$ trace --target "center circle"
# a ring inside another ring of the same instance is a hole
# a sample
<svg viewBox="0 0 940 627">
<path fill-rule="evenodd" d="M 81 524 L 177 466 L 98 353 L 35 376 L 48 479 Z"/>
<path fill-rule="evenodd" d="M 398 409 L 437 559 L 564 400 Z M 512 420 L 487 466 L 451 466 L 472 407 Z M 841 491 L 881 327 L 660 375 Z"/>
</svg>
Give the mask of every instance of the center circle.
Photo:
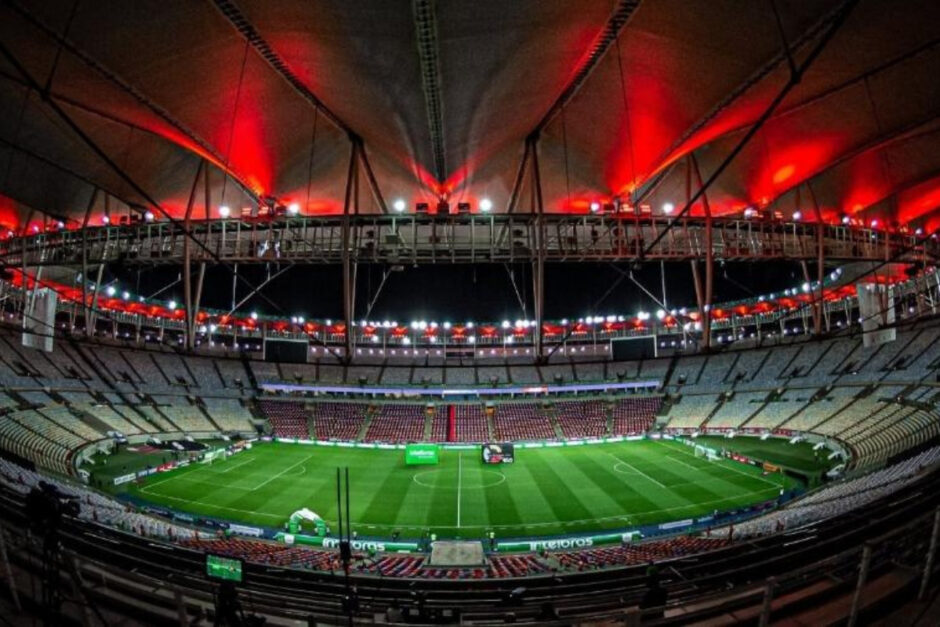
<svg viewBox="0 0 940 627">
<path fill-rule="evenodd" d="M 412 478 L 415 483 L 423 487 L 445 490 L 458 490 L 457 473 L 442 469 L 434 469 L 415 473 Z M 459 489 L 463 490 L 470 489 L 484 489 L 497 486 L 506 481 L 506 476 L 500 471 L 485 469 L 481 471 L 482 476 L 471 474 L 463 474 L 460 479 Z M 436 485 L 432 482 L 442 472 L 452 475 L 447 483 L 443 485 Z"/>
</svg>

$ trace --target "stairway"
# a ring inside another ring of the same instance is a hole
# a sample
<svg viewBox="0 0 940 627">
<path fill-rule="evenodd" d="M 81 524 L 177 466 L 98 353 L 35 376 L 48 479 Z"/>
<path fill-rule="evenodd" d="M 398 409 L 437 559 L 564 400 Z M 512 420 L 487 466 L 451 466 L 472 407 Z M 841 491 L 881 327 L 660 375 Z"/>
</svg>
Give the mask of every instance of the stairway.
<svg viewBox="0 0 940 627">
<path fill-rule="evenodd" d="M 447 406 L 447 435 L 446 440 L 449 442 L 453 442 L 457 440 L 456 417 L 456 406 L 452 404 Z"/>
</svg>

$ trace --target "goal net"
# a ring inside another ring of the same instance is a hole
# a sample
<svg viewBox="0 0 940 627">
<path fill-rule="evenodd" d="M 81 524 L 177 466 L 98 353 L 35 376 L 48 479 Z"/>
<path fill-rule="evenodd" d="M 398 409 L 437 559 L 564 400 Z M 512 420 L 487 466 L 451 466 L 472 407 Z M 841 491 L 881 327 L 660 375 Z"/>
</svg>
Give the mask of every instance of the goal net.
<svg viewBox="0 0 940 627">
<path fill-rule="evenodd" d="M 708 447 L 700 445 L 695 445 L 694 450 L 694 456 L 706 459 L 709 461 L 714 461 L 719 460 L 721 456 L 719 454 L 715 449 Z"/>
</svg>

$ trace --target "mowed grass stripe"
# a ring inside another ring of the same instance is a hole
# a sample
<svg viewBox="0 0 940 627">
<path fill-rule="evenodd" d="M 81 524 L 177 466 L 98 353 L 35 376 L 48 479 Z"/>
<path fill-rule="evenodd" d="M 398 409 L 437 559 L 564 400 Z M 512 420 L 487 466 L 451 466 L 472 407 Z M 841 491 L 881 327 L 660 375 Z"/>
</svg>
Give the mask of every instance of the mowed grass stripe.
<svg viewBox="0 0 940 627">
<path fill-rule="evenodd" d="M 280 528 L 294 510 L 307 506 L 335 525 L 335 468 L 349 466 L 352 483 L 353 528 L 361 534 L 385 535 L 396 529 L 413 538 L 429 530 L 441 536 L 482 537 L 488 527 L 496 530 L 499 537 L 608 529 L 670 521 L 765 500 L 775 495 L 776 482 L 793 481 L 781 476 L 760 477 L 760 470 L 730 461 L 710 462 L 695 457 L 683 444 L 641 440 L 627 443 L 533 449 L 518 448 L 515 465 L 484 466 L 477 451 L 462 452 L 461 529 L 456 529 L 458 450 L 443 450 L 440 466 L 405 466 L 402 451 L 320 447 L 283 443 L 262 443 L 225 461 L 195 465 L 150 477 L 140 486 L 128 486 L 128 490 L 151 502 L 164 504 L 174 509 L 251 524 Z M 641 470 L 668 487 L 658 486 L 634 470 Z M 630 465 L 615 471 L 616 457 Z"/>
<path fill-rule="evenodd" d="M 555 470 L 545 455 L 535 455 L 528 458 L 525 463 L 525 467 L 529 472 L 537 485 L 545 501 L 552 510 L 555 520 L 562 524 L 566 521 L 581 520 L 595 517 L 589 508 L 583 504 L 576 493 L 568 484 Z"/>
<path fill-rule="evenodd" d="M 517 501 L 513 496 L 512 491 L 522 479 L 521 467 L 511 467 L 501 466 L 497 471 L 506 479 L 491 487 L 480 491 L 484 499 L 487 516 L 486 524 L 513 525 L 521 525 L 524 519 L 517 505 Z M 531 513 L 527 508 L 526 513 Z"/>
<path fill-rule="evenodd" d="M 648 498 L 632 479 L 636 475 L 629 475 L 622 473 L 617 473 L 609 464 L 605 465 L 595 456 L 587 455 L 579 461 L 579 469 L 586 478 L 602 489 L 606 490 L 609 496 L 616 501 L 624 515 L 631 515 L 631 512 L 646 511 L 653 511 L 659 509 L 661 505 Z"/>
<path fill-rule="evenodd" d="M 662 478 L 663 482 L 680 502 L 676 504 L 692 504 L 703 501 L 713 501 L 721 499 L 734 492 L 735 488 L 727 485 L 726 481 L 722 481 L 722 485 L 716 486 L 710 481 L 702 481 L 702 473 L 695 471 L 651 450 L 639 451 L 640 457 L 638 464 L 647 472 Z"/>
<path fill-rule="evenodd" d="M 767 477 L 763 476 L 760 468 L 737 462 L 733 460 L 723 459 L 716 461 L 710 461 L 697 457 L 686 449 L 690 448 L 682 443 L 660 441 L 660 445 L 675 454 L 681 455 L 687 464 L 700 464 L 700 470 L 709 474 L 723 472 L 722 478 L 741 487 L 755 491 L 775 485 L 779 486 L 793 482 L 783 474 L 771 475 Z"/>
</svg>

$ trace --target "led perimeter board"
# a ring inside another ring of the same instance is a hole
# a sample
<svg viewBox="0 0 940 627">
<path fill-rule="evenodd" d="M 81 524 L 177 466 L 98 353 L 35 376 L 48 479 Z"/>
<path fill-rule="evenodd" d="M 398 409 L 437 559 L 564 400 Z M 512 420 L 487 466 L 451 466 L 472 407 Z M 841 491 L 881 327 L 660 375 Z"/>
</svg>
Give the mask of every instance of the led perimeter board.
<svg viewBox="0 0 940 627">
<path fill-rule="evenodd" d="M 482 446 L 482 458 L 484 463 L 489 464 L 514 463 L 514 445 L 510 443 L 487 443 Z"/>
<path fill-rule="evenodd" d="M 440 451 L 440 446 L 433 444 L 408 444 L 405 448 L 405 461 L 406 465 L 435 465 L 439 463 Z"/>
<path fill-rule="evenodd" d="M 211 579 L 239 582 L 243 581 L 242 560 L 208 554 L 206 556 L 206 574 Z"/>
</svg>

